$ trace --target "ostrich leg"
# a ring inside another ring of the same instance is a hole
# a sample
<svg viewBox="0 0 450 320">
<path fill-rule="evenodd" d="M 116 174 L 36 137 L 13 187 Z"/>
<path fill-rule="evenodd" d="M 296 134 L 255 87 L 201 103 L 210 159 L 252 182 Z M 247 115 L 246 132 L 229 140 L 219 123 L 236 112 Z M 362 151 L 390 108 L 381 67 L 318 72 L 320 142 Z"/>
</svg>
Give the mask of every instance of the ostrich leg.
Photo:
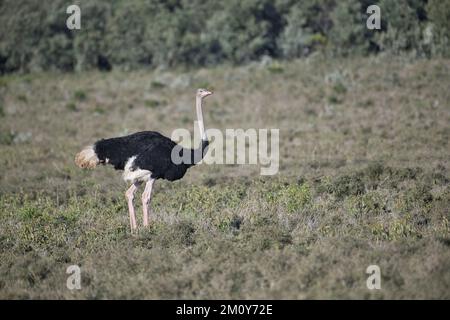
<svg viewBox="0 0 450 320">
<path fill-rule="evenodd" d="M 131 232 L 137 228 L 136 220 L 133 203 L 134 195 L 134 194 L 137 189 L 139 185 L 140 184 L 135 183 L 134 182 L 126 192 L 125 194 L 127 199 L 129 212 Z"/>
<path fill-rule="evenodd" d="M 146 184 L 144 191 L 142 194 L 143 217 L 143 223 L 144 227 L 148 225 L 148 221 L 149 217 L 148 208 L 151 198 L 153 184 L 155 180 L 155 179 L 150 178 L 150 179 Z"/>
</svg>

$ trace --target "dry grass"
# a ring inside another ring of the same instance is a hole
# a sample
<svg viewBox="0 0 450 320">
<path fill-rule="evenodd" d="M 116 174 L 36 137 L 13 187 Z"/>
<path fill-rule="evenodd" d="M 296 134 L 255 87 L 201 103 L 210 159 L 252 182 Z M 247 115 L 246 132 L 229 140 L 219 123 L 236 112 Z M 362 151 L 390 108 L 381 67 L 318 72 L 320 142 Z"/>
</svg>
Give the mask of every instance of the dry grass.
<svg viewBox="0 0 450 320">
<path fill-rule="evenodd" d="M 255 64 L 237 68 L 222 67 L 206 70 L 120 73 L 42 74 L 0 77 L 0 298 L 450 298 L 450 195 L 449 182 L 450 64 L 449 60 L 409 61 L 381 58 L 329 61 L 316 57 L 306 60 L 263 65 Z M 170 136 L 173 129 L 184 127 L 192 130 L 194 115 L 194 92 L 197 87 L 213 88 L 216 94 L 207 101 L 205 122 L 208 128 L 280 128 L 280 173 L 273 177 L 260 177 L 258 166 L 202 165 L 190 170 L 183 181 L 172 183 L 158 181 L 155 185 L 153 227 L 130 236 L 124 196 L 125 186 L 117 172 L 103 167 L 85 172 L 74 166 L 74 154 L 97 139 L 151 128 Z M 76 263 L 82 267 L 82 290 L 72 292 L 66 288 L 66 267 Z M 374 292 L 366 288 L 366 267 L 378 263 L 382 273 L 382 290 Z"/>
</svg>

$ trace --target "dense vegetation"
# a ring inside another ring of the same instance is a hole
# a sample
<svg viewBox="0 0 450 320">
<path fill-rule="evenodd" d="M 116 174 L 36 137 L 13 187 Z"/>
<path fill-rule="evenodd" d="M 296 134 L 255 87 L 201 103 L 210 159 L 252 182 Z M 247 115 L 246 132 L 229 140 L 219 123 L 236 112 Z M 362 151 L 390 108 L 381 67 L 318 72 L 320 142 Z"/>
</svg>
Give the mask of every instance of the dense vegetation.
<svg viewBox="0 0 450 320">
<path fill-rule="evenodd" d="M 22 1 L 4 0 L 0 2 L 0 73 L 7 73 L 16 71 L 57 70 L 65 71 L 95 69 L 108 70 L 112 68 L 131 69 L 141 67 L 200 66 L 224 63 L 239 64 L 269 56 L 275 58 L 293 58 L 307 56 L 317 52 L 324 53 L 330 56 L 361 55 L 383 52 L 397 54 L 402 53 L 425 57 L 449 56 L 450 0 L 380 0 L 382 30 L 372 31 L 366 28 L 367 8 L 374 1 L 366 0 L 308 0 L 304 1 L 288 0 L 212 0 L 208 1 L 198 0 L 90 0 L 74 2 L 81 6 L 81 30 L 67 30 L 66 25 L 68 2 L 61 0 L 54 0 L 43 3 L 31 0 Z"/>
</svg>

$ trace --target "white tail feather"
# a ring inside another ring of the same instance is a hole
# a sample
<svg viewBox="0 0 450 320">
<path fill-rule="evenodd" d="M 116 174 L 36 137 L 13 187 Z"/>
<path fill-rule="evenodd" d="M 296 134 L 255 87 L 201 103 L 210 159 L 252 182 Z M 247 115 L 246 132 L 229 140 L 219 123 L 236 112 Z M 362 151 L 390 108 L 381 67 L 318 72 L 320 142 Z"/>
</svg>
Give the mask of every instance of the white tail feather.
<svg viewBox="0 0 450 320">
<path fill-rule="evenodd" d="M 95 168 L 100 161 L 95 152 L 93 146 L 87 146 L 80 152 L 76 155 L 75 160 L 76 165 L 83 169 L 87 168 L 90 169 Z"/>
</svg>

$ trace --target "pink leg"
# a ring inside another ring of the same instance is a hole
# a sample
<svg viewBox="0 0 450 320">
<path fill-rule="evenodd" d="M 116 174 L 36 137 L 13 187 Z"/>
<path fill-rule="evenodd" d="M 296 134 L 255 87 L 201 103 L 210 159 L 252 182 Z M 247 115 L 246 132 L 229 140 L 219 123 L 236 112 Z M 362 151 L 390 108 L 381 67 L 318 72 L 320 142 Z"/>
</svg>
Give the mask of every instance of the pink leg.
<svg viewBox="0 0 450 320">
<path fill-rule="evenodd" d="M 134 194 L 137 189 L 139 184 L 133 183 L 130 187 L 126 192 L 125 194 L 127 199 L 129 212 L 130 219 L 130 223 L 131 231 L 135 230 L 137 227 L 136 220 L 133 203 L 134 195 Z"/>
<path fill-rule="evenodd" d="M 149 214 L 148 210 L 148 206 L 150 202 L 152 191 L 153 184 L 155 180 L 156 179 L 150 179 L 146 184 L 144 192 L 142 194 L 143 215 L 143 224 L 144 226 L 148 226 Z"/>
</svg>

